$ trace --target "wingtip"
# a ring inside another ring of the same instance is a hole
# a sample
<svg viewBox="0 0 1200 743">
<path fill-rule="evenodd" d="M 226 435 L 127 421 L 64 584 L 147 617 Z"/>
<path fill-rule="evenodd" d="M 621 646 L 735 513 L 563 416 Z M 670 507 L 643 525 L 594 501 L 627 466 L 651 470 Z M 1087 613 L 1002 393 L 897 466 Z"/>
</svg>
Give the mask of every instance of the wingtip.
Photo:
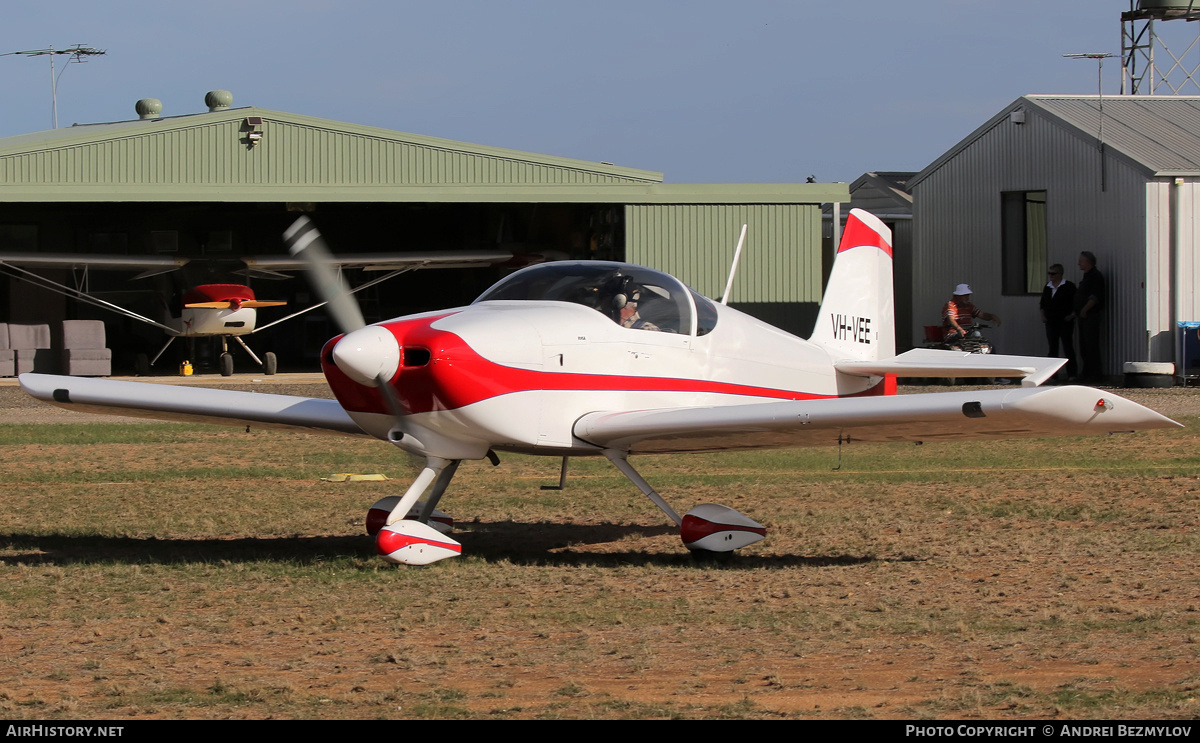
<svg viewBox="0 0 1200 743">
<path fill-rule="evenodd" d="M 1177 428 L 1184 425 L 1147 406 L 1124 397 L 1113 392 L 1086 386 L 1069 385 L 1052 388 L 1042 388 L 1048 391 L 1052 390 L 1068 404 L 1080 406 L 1091 404 L 1090 422 L 1094 421 L 1109 428 L 1111 433 L 1138 430 Z"/>
</svg>

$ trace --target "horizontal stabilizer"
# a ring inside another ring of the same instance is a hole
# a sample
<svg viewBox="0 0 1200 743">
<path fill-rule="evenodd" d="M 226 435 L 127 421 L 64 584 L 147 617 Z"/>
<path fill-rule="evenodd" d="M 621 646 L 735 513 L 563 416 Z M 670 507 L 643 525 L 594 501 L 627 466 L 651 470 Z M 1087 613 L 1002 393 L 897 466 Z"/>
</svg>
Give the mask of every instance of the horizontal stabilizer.
<svg viewBox="0 0 1200 743">
<path fill-rule="evenodd" d="M 891 374 L 903 377 L 943 377 L 964 378 L 1021 377 L 1023 387 L 1036 387 L 1046 381 L 1066 363 L 1065 359 L 1008 355 L 976 354 L 959 351 L 928 349 L 914 349 L 898 356 L 876 361 L 841 361 L 834 364 L 838 372 L 858 376 L 880 376 Z"/>
<path fill-rule="evenodd" d="M 36 399 L 69 410 L 83 412 L 210 424 L 259 427 L 341 435 L 366 435 L 335 400 L 246 392 L 232 390 L 39 374 L 22 374 L 18 379 L 24 391 Z"/>
</svg>

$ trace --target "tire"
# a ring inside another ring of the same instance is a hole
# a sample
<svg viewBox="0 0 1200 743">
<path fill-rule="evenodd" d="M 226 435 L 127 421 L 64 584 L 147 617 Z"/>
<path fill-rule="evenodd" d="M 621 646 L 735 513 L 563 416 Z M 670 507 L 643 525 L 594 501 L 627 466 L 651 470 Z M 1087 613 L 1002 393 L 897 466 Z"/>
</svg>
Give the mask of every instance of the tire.
<svg viewBox="0 0 1200 743">
<path fill-rule="evenodd" d="M 702 549 L 689 549 L 690 557 L 694 562 L 704 564 L 727 564 L 735 560 L 735 551 L 720 552 Z"/>
<path fill-rule="evenodd" d="M 135 372 L 137 376 L 149 376 L 150 370 L 150 362 L 146 353 L 138 353 L 135 357 Z"/>
<path fill-rule="evenodd" d="M 277 356 L 272 352 L 268 352 L 264 354 L 264 373 L 267 375 L 275 375 L 277 371 Z"/>
<path fill-rule="evenodd" d="M 220 357 L 220 372 L 222 376 L 232 376 L 234 367 L 232 355 L 228 353 L 223 353 Z"/>
</svg>

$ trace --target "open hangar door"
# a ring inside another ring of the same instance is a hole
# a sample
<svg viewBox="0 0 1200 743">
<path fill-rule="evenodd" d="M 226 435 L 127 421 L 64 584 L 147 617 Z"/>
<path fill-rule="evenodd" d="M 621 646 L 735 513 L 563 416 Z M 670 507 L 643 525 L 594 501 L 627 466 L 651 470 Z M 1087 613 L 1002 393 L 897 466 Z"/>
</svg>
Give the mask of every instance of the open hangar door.
<svg viewBox="0 0 1200 743">
<path fill-rule="evenodd" d="M 236 283 L 249 285 L 260 299 L 282 299 L 288 305 L 259 311 L 259 328 L 315 302 L 303 274 L 291 271 L 286 279 L 248 271 L 243 258 L 286 255 L 280 235 L 301 214 L 307 214 L 320 227 L 334 253 L 391 253 L 486 249 L 510 251 L 516 257 L 510 263 L 480 268 L 427 269 L 401 274 L 357 295 L 368 322 L 427 310 L 466 304 L 505 274 L 532 260 L 579 258 L 624 260 L 624 210 L 611 204 L 469 203 L 317 203 L 54 203 L 0 206 L 0 252 L 68 254 L 80 257 L 78 268 L 32 268 L 37 274 L 160 322 L 170 315 L 179 316 L 184 292 L 200 284 Z M 108 346 L 113 350 L 114 374 L 134 373 L 139 356 L 153 357 L 168 339 L 163 330 L 80 300 L 56 294 L 6 273 L 0 280 L 0 322 L 49 323 L 53 329 L 66 319 L 97 319 L 105 321 Z M 314 370 L 321 346 L 337 332 L 320 308 L 243 338 L 258 355 L 273 351 L 282 370 Z M 202 371 L 214 368 L 221 350 L 218 338 L 172 343 L 152 372 L 171 375 L 185 357 Z M 135 270 L 98 270 L 82 268 L 94 256 L 188 257 L 188 263 L 179 269 L 140 278 Z M 258 368 L 234 342 L 230 344 L 239 372 Z M 348 268 L 346 278 L 356 287 L 379 274 Z"/>
</svg>

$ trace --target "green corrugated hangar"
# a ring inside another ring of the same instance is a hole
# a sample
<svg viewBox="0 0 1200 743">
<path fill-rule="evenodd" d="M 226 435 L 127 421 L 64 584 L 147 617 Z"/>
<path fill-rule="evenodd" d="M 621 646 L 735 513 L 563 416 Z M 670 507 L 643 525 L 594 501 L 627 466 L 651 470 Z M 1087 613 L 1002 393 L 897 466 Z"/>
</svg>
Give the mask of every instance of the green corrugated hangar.
<svg viewBox="0 0 1200 743">
<path fill-rule="evenodd" d="M 300 213 L 308 214 L 319 226 L 335 253 L 390 253 L 412 251 L 503 249 L 518 255 L 623 260 L 669 271 L 712 298 L 721 295 L 742 223 L 749 224 L 747 243 L 729 303 L 803 336 L 810 332 L 822 291 L 821 204 L 850 198 L 846 184 L 664 184 L 660 173 L 464 143 L 250 107 L 232 108 L 228 91 L 213 91 L 206 96 L 207 112 L 167 117 L 153 98 L 137 102 L 138 119 L 73 127 L 0 139 L 0 254 L 78 254 L 79 265 L 35 268 L 35 273 L 156 320 L 178 314 L 182 292 L 201 283 L 250 283 L 260 299 L 287 300 L 289 307 L 261 311 L 259 326 L 312 303 L 306 280 L 246 273 L 246 258 L 285 255 L 281 234 Z M 136 355 L 156 353 L 166 336 L 157 328 L 39 288 L 7 271 L 0 279 L 0 322 L 61 324 L 62 319 L 103 319 L 116 372 L 130 370 Z M 393 278 L 359 295 L 368 321 L 467 303 L 512 267 L 415 271 Z M 336 332 L 318 309 L 250 337 L 253 348 L 276 353 L 282 368 L 312 368 L 322 343 Z M 180 270 L 140 277 L 137 271 L 97 268 L 101 256 L 190 258 Z M 179 343 L 155 368 L 169 372 L 188 351 Z M 221 350 L 199 343 L 191 360 L 207 366 Z M 348 275 L 353 286 L 371 277 Z"/>
</svg>

